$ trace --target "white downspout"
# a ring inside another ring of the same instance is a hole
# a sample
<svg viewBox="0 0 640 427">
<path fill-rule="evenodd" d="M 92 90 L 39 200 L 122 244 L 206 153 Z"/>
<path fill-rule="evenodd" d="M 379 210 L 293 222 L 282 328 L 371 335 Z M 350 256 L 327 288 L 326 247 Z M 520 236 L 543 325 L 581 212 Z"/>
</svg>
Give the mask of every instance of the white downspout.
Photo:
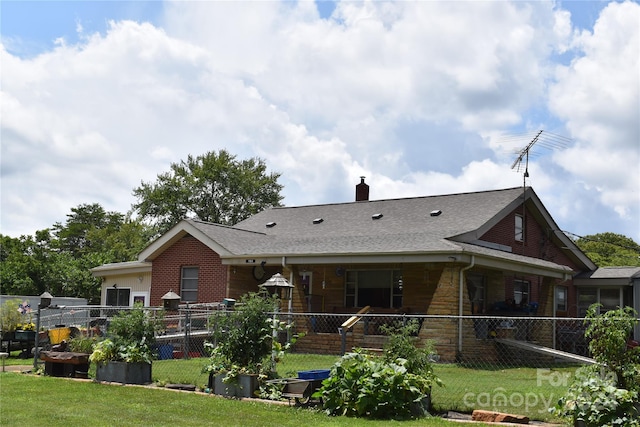
<svg viewBox="0 0 640 427">
<path fill-rule="evenodd" d="M 459 308 L 458 331 L 458 354 L 461 355 L 462 353 L 462 348 L 463 338 L 462 334 L 463 326 L 462 322 L 463 310 L 464 284 L 464 272 L 472 268 L 475 264 L 475 256 L 471 254 L 471 260 L 470 264 L 460 269 L 459 274 Z"/>
</svg>

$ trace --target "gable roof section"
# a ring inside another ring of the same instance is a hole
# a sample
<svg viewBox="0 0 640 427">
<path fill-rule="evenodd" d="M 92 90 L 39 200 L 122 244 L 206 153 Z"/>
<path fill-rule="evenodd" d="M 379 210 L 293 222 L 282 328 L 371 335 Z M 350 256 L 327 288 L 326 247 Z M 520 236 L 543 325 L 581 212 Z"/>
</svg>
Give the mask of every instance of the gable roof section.
<svg viewBox="0 0 640 427">
<path fill-rule="evenodd" d="M 526 187 L 525 191 L 521 188 L 510 189 L 520 193 L 511 202 L 500 206 L 500 212 L 481 225 L 477 228 L 465 233 L 455 236 L 451 236 L 452 240 L 477 244 L 483 246 L 485 242 L 480 241 L 481 236 L 487 232 L 505 217 L 522 204 L 524 199 L 527 210 L 527 215 L 531 216 L 551 232 L 549 236 L 550 240 L 557 246 L 564 249 L 567 256 L 575 263 L 581 266 L 585 270 L 595 270 L 597 267 L 589 257 L 585 255 L 570 238 L 566 236 L 558 226 L 535 192 L 531 187 Z"/>
<path fill-rule="evenodd" d="M 154 241 L 138 255 L 138 261 L 151 261 L 180 239 L 187 235 L 190 235 L 197 239 L 222 257 L 231 256 L 242 247 L 249 245 L 257 238 L 258 233 L 236 229 L 231 227 L 194 220 L 183 220 L 170 229 L 169 231 Z"/>
</svg>

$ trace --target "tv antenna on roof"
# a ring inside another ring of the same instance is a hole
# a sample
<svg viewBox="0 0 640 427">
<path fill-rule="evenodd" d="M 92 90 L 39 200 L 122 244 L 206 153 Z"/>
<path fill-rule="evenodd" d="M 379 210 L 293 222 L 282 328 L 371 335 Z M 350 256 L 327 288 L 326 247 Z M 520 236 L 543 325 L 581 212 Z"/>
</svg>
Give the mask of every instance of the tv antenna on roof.
<svg viewBox="0 0 640 427">
<path fill-rule="evenodd" d="M 520 173 L 523 169 L 523 186 L 526 185 L 526 180 L 529 176 L 528 166 L 529 162 L 529 156 L 534 157 L 538 155 L 538 147 L 545 149 L 551 149 L 566 148 L 572 140 L 563 136 L 557 135 L 547 131 L 541 130 L 538 131 L 515 135 L 503 139 L 504 142 L 512 141 L 518 142 L 526 138 L 529 142 L 522 148 L 516 151 L 517 157 L 510 168 Z M 537 148 L 534 150 L 534 145 Z"/>
</svg>

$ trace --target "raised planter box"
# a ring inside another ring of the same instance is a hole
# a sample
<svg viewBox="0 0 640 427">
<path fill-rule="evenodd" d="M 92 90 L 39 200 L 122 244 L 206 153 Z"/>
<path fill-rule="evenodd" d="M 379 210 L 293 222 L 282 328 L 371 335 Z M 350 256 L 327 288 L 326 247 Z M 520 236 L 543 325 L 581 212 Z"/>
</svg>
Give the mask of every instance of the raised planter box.
<svg viewBox="0 0 640 427">
<path fill-rule="evenodd" d="M 209 376 L 209 382 L 208 387 L 215 394 L 230 397 L 255 397 L 254 393 L 258 389 L 259 384 L 257 375 L 244 375 L 242 374 L 237 377 L 237 381 L 232 381 L 228 383 L 223 382 L 223 379 L 227 374 L 215 374 L 211 373 Z"/>
<path fill-rule="evenodd" d="M 35 341 L 35 331 L 16 330 L 15 333 L 15 340 L 18 341 Z"/>
<path fill-rule="evenodd" d="M 12 332 L 2 332 L 2 341 L 14 341 L 15 339 L 15 331 L 10 331 Z"/>
<path fill-rule="evenodd" d="M 39 358 L 45 362 L 45 374 L 48 375 L 58 377 L 64 377 L 87 378 L 90 364 L 89 359 L 90 354 L 84 353 L 66 352 L 42 351 Z"/>
<path fill-rule="evenodd" d="M 151 373 L 152 364 L 141 362 L 132 363 L 111 361 L 106 363 L 98 363 L 96 371 L 96 380 L 108 382 L 116 382 L 124 384 L 147 384 L 152 382 Z"/>
</svg>

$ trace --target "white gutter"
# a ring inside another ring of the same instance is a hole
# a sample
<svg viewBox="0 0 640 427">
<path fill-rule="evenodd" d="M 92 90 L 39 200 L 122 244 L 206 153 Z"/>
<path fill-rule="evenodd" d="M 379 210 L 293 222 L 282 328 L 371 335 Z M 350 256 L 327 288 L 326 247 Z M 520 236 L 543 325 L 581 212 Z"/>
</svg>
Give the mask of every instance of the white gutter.
<svg viewBox="0 0 640 427">
<path fill-rule="evenodd" d="M 463 326 L 462 322 L 463 310 L 464 284 L 464 272 L 472 268 L 475 264 L 475 256 L 471 254 L 471 259 L 470 264 L 460 269 L 459 274 L 459 309 L 458 332 L 458 354 L 462 354 L 462 347 L 463 339 L 462 334 Z"/>
</svg>

